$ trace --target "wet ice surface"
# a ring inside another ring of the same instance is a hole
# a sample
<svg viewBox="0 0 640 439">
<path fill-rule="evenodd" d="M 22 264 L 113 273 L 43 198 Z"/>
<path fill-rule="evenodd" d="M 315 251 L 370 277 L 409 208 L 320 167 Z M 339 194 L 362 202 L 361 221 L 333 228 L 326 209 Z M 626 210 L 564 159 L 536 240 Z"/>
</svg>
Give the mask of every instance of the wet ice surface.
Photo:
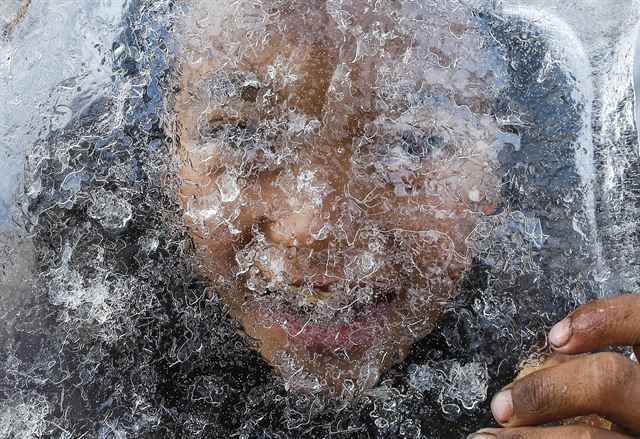
<svg viewBox="0 0 640 439">
<path fill-rule="evenodd" d="M 304 369 L 302 360 L 286 350 L 274 369 L 263 360 L 242 324 L 229 317 L 229 304 L 196 252 L 184 226 L 191 221 L 200 233 L 242 235 L 241 216 L 255 175 L 239 165 L 209 177 L 210 193 L 181 207 L 174 197 L 179 186 L 170 176 L 179 172 L 165 136 L 165 107 L 173 90 L 161 76 L 174 50 L 169 2 L 84 2 L 70 15 L 68 3 L 58 0 L 33 1 L 20 27 L 0 42 L 1 53 L 0 124 L 2 298 L 0 436 L 31 437 L 208 437 L 214 430 L 234 437 L 315 436 L 362 437 L 461 437 L 489 423 L 488 398 L 512 377 L 516 366 L 544 336 L 547 326 L 575 304 L 599 295 L 638 290 L 637 194 L 638 144 L 633 122 L 632 57 L 638 11 L 636 2 L 573 1 L 503 2 L 502 14 L 515 24 L 501 28 L 503 46 L 512 44 L 511 67 L 535 73 L 511 78 L 516 85 L 499 138 L 503 144 L 491 163 L 502 180 L 502 206 L 488 214 L 474 212 L 472 229 L 460 244 L 473 258 L 455 296 L 451 294 L 433 331 L 424 340 L 415 340 L 406 360 L 382 375 L 375 385 L 360 386 L 357 379 L 343 381 L 347 398 L 325 397 L 321 375 Z M 350 236 L 348 227 L 357 215 L 339 217 L 340 236 L 326 218 L 313 224 L 313 241 L 334 240 L 334 255 L 320 260 L 321 249 L 308 258 L 341 268 L 340 283 L 331 286 L 287 280 L 289 254 L 259 227 L 251 231 L 252 242 L 234 255 L 234 273 L 246 271 L 245 287 L 264 295 L 252 300 L 268 309 L 295 307 L 306 320 L 342 319 L 331 348 L 367 343 L 366 325 L 359 316 L 400 293 L 361 280 L 374 273 L 394 283 L 403 268 L 385 274 L 394 243 L 425 252 L 436 247 L 462 265 L 464 254 L 453 255 L 451 238 L 434 226 L 415 235 L 395 230 L 394 240 L 370 219 L 362 225 L 364 235 Z M 314 135 L 322 121 L 287 109 L 260 127 L 229 125 L 209 131 L 247 150 L 226 152 L 229 160 L 263 151 L 266 157 L 251 172 L 264 166 L 294 166 L 296 142 L 276 152 L 269 147 L 269 133 L 293 139 Z M 394 197 L 409 197 L 406 176 L 423 173 L 414 160 L 421 141 L 404 133 L 387 136 L 405 148 L 385 151 L 370 174 L 386 180 Z M 325 185 L 323 170 L 317 166 L 297 175 L 284 172 L 277 181 L 291 210 L 304 213 L 300 206 L 322 209 L 321 197 L 335 197 L 340 188 Z M 354 25 L 346 2 L 326 2 L 339 29 L 363 41 L 346 61 L 362 60 L 385 35 Z M 210 91 L 213 99 L 229 99 L 244 84 L 239 96 L 257 94 L 255 77 L 213 76 Z M 362 210 L 373 209 L 379 201 L 364 181 L 351 192 Z M 265 77 L 293 83 L 299 73 L 280 64 L 267 70 Z M 306 343 L 313 346 L 334 333 L 320 324 L 307 331 Z M 445 102 L 409 94 L 405 102 L 448 108 Z M 425 279 L 443 278 L 443 261 L 434 256 Z M 455 193 L 473 203 L 481 201 L 484 193 L 473 186 Z M 399 80 L 380 95 L 396 97 L 407 90 Z M 525 45 L 517 46 L 508 35 L 528 31 Z M 358 144 L 365 152 L 375 131 L 365 131 Z M 288 320 L 285 330 L 302 332 L 302 322 Z M 446 14 L 459 8 L 458 2 L 440 2 Z M 408 77 L 410 68 L 394 78 L 390 69 L 382 72 L 383 79 Z M 378 117 L 370 126 L 385 130 L 389 121 Z M 340 312 L 348 298 L 363 304 Z M 421 262 L 407 258 L 400 267 L 420 266 Z M 432 285 L 407 296 L 421 299 Z M 418 2 L 408 2 L 408 16 L 416 13 Z M 465 113 L 471 121 L 480 110 L 470 107 Z M 352 238 L 354 253 L 339 243 Z M 540 26 L 527 28 L 513 16 Z M 354 170 L 365 169 L 363 164 L 354 159 Z M 332 78 L 348 77 L 338 68 Z M 560 92 L 549 91 L 559 82 Z"/>
</svg>

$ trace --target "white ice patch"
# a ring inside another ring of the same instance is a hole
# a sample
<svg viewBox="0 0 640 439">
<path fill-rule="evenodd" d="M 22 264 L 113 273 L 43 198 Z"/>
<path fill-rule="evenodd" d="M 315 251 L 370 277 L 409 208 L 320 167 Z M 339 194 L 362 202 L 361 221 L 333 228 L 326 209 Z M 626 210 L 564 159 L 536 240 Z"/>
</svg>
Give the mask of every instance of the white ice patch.
<svg viewBox="0 0 640 439">
<path fill-rule="evenodd" d="M 125 199 L 107 191 L 102 191 L 93 201 L 87 212 L 90 217 L 100 222 L 103 227 L 110 229 L 119 229 L 123 228 L 131 221 L 133 212 L 131 204 Z"/>
<path fill-rule="evenodd" d="M 345 265 L 344 270 L 346 278 L 351 279 L 362 279 L 370 276 L 380 269 L 383 262 L 371 252 L 366 251 L 358 255 Z"/>
<path fill-rule="evenodd" d="M 262 267 L 262 271 L 267 271 L 270 275 L 271 281 L 275 282 L 279 282 L 283 280 L 283 274 L 285 271 L 285 260 L 284 262 L 285 255 L 284 250 L 276 247 L 267 247 L 258 251 L 256 255 L 256 259 Z"/>
<path fill-rule="evenodd" d="M 189 200 L 187 204 L 186 215 L 188 216 L 197 223 L 201 223 L 208 220 L 221 220 L 223 216 L 223 209 L 220 202 L 220 198 L 215 194 L 201 197 L 197 200 Z"/>
<path fill-rule="evenodd" d="M 112 282 L 102 279 L 85 280 L 77 271 L 70 270 L 63 277 L 59 277 L 54 280 L 49 291 L 49 296 L 51 303 L 65 308 L 67 320 L 78 318 L 89 324 L 104 325 L 116 317 L 120 309 L 127 306 L 131 289 L 122 282 Z"/>
<path fill-rule="evenodd" d="M 240 187 L 238 184 L 238 174 L 233 170 L 227 170 L 218 178 L 216 182 L 218 186 L 220 194 L 220 200 L 224 203 L 228 203 L 232 202 L 237 199 L 240 193 Z"/>
<path fill-rule="evenodd" d="M 365 252 L 357 257 L 357 264 L 363 274 L 367 275 L 373 273 L 378 269 L 379 265 L 377 260 L 373 254 L 369 252 Z"/>
<path fill-rule="evenodd" d="M 318 129 L 321 125 L 320 121 L 315 118 L 311 118 L 299 113 L 300 112 L 289 111 L 288 118 L 288 129 L 290 133 L 295 134 L 303 133 L 308 135 Z"/>
<path fill-rule="evenodd" d="M 16 393 L 0 404 L 0 437 L 4 438 L 23 439 L 29 439 L 43 437 L 47 430 L 49 423 L 46 419 L 52 410 L 51 405 L 44 396 L 32 393 L 25 395 L 21 393 Z"/>
<path fill-rule="evenodd" d="M 473 362 L 465 364 L 455 361 L 444 361 L 420 365 L 411 364 L 407 369 L 409 385 L 421 392 L 429 391 L 438 393 L 437 399 L 445 413 L 454 414 L 460 413 L 461 407 L 467 410 L 472 410 L 487 399 L 488 382 L 488 369 L 486 364 L 482 362 Z"/>
</svg>

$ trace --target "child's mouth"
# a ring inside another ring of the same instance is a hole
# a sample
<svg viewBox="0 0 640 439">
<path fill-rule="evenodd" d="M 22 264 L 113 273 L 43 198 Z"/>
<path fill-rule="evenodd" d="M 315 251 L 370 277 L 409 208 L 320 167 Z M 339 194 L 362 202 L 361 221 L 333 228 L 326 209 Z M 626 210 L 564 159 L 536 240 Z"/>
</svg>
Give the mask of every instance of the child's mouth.
<svg viewBox="0 0 640 439">
<path fill-rule="evenodd" d="M 371 283 L 338 281 L 334 279 L 322 278 L 311 283 L 295 280 L 281 289 L 265 289 L 264 293 L 254 298 L 259 307 L 261 316 L 281 331 L 290 343 L 297 347 L 327 351 L 339 349 L 350 350 L 361 346 L 365 347 L 371 345 L 373 338 L 377 336 L 388 322 L 394 302 L 401 296 L 403 289 L 398 287 L 392 288 L 380 282 Z"/>
</svg>

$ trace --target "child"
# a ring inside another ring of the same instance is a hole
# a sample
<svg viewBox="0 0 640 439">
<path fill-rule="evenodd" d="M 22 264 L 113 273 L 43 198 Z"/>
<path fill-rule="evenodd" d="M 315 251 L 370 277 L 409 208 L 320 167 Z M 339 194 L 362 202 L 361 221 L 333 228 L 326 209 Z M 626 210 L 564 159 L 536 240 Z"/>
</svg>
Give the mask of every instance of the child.
<svg viewBox="0 0 640 439">
<path fill-rule="evenodd" d="M 489 44 L 479 21 L 464 8 L 452 13 L 425 2 L 394 3 L 373 10 L 367 2 L 355 2 L 338 17 L 330 2 L 269 2 L 268 6 L 207 2 L 191 5 L 181 24 L 184 51 L 178 81 L 180 88 L 175 104 L 175 135 L 179 140 L 180 198 L 188 228 L 200 256 L 201 269 L 234 318 L 240 320 L 248 337 L 256 340 L 261 354 L 295 389 L 362 390 L 375 384 L 383 372 L 406 357 L 409 347 L 431 331 L 445 303 L 457 295 L 460 281 L 471 266 L 475 251 L 464 240 L 495 208 L 500 190 L 497 155 L 505 143 L 514 142 L 514 135 L 502 133 L 492 106 L 504 83 L 506 67 L 498 48 Z"/>
<path fill-rule="evenodd" d="M 30 151 L 27 211 L 37 253 L 38 304 L 17 316 L 34 323 L 20 333 L 3 366 L 9 389 L 19 389 L 25 400 L 47 402 L 54 423 L 79 436 L 88 431 L 191 437 L 235 435 L 286 437 L 366 436 L 459 437 L 488 422 L 488 396 L 508 380 L 529 349 L 567 309 L 578 293 L 591 291 L 596 235 L 587 220 L 588 188 L 576 162 L 577 150 L 587 149 L 590 133 L 583 134 L 587 104 L 566 63 L 551 46 L 557 39 L 527 21 L 495 13 L 469 12 L 468 2 L 422 0 L 418 2 L 197 2 L 181 16 L 181 63 L 173 64 L 173 2 L 131 1 L 124 31 L 113 46 L 115 96 L 74 103 L 75 119 Z M 403 366 L 390 369 L 378 386 L 365 391 L 352 403 L 311 395 L 314 391 L 360 393 L 409 351 Z M 164 167 L 169 155 L 177 161 L 178 185 Z M 175 116 L 169 131 L 177 142 L 167 142 L 165 120 Z M 254 342 L 272 368 L 242 341 Z M 189 242 L 196 243 L 199 258 L 192 258 Z M 22 407 L 15 397 L 7 406 Z"/>
</svg>

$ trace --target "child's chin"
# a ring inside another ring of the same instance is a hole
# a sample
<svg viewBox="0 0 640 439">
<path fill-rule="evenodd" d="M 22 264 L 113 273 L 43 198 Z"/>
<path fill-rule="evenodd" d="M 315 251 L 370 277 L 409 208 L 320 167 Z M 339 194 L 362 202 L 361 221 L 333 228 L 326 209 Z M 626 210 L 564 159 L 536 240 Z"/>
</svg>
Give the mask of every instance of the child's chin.
<svg viewBox="0 0 640 439">
<path fill-rule="evenodd" d="M 363 356 L 362 352 L 356 353 L 345 353 L 350 356 L 348 360 L 326 352 L 321 354 L 305 349 L 293 349 L 284 346 L 277 362 L 272 365 L 284 380 L 286 389 L 304 393 L 314 393 L 329 397 L 350 398 L 356 397 L 377 383 L 382 373 L 389 369 L 390 366 L 383 363 L 384 352 L 369 357 Z"/>
<path fill-rule="evenodd" d="M 282 338 L 274 330 L 267 343 L 260 342 L 260 352 L 267 362 L 272 365 L 283 379 L 287 390 L 305 393 L 314 393 L 333 398 L 355 398 L 378 383 L 380 377 L 394 365 L 402 361 L 415 340 L 405 337 L 401 345 L 398 340 L 389 340 L 390 334 L 379 334 L 379 338 L 368 343 L 346 349 L 331 349 L 299 344 L 293 344 Z"/>
</svg>

